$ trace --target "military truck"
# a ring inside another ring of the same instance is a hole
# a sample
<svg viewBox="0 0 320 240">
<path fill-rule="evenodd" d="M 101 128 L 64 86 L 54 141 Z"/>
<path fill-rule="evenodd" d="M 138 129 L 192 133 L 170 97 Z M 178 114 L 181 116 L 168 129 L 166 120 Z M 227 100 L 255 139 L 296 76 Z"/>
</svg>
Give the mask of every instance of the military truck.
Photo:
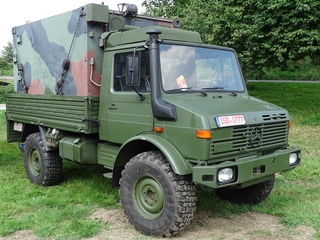
<svg viewBox="0 0 320 240">
<path fill-rule="evenodd" d="M 203 44 L 199 33 L 180 29 L 180 21 L 157 18 L 139 15 L 136 6 L 131 4 L 118 4 L 118 10 L 109 10 L 108 5 L 88 4 L 80 8 L 52 17 L 13 28 L 14 74 L 15 93 L 6 97 L 7 142 L 17 142 L 22 150 L 26 175 L 32 183 L 44 186 L 59 184 L 62 180 L 62 160 L 85 165 L 102 165 L 106 170 L 104 177 L 111 178 L 113 187 L 120 187 L 121 202 L 125 213 L 135 228 L 145 234 L 168 237 L 178 233 L 190 224 L 196 210 L 196 188 L 203 186 L 213 189 L 222 198 L 238 204 L 258 204 L 269 195 L 273 187 L 276 173 L 292 169 L 300 164 L 300 147 L 289 147 L 288 136 L 291 123 L 289 115 L 285 109 L 253 97 L 249 96 L 236 53 L 233 49 Z"/>
</svg>

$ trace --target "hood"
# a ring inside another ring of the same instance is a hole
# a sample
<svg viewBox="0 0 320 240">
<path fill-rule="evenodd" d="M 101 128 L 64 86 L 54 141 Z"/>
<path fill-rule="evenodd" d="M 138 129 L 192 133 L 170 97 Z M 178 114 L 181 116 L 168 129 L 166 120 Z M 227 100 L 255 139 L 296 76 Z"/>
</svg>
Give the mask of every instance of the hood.
<svg viewBox="0 0 320 240">
<path fill-rule="evenodd" d="M 181 94 L 163 95 L 165 101 L 172 104 L 177 108 L 177 112 L 188 111 L 194 115 L 197 115 L 208 119 L 211 128 L 217 128 L 217 117 L 234 116 L 243 116 L 245 122 L 241 124 L 249 125 L 267 122 L 289 120 L 288 112 L 284 109 L 268 102 L 250 96 L 246 94 L 238 94 L 236 97 L 229 93 L 210 93 L 206 96 L 204 96 L 199 93 L 183 93 Z M 178 118 L 180 117 L 178 113 Z"/>
</svg>

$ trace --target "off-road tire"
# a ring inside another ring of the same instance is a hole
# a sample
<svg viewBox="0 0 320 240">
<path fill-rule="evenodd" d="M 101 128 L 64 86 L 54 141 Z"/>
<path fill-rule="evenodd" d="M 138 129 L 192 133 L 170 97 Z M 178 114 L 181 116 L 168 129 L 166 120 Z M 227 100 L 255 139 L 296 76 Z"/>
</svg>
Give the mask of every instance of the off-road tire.
<svg viewBox="0 0 320 240">
<path fill-rule="evenodd" d="M 24 165 L 27 176 L 30 182 L 43 186 L 48 186 L 55 185 L 61 182 L 62 178 L 62 161 L 59 156 L 58 151 L 46 151 L 43 141 L 41 137 L 40 133 L 33 133 L 28 136 L 25 142 L 23 154 L 24 158 Z"/>
<path fill-rule="evenodd" d="M 234 203 L 241 204 L 247 204 L 254 205 L 259 203 L 265 200 L 271 192 L 274 186 L 275 179 L 273 174 L 273 178 L 264 182 L 241 189 L 234 189 L 226 188 L 216 189 L 216 194 L 222 199 L 227 200 Z"/>
<path fill-rule="evenodd" d="M 193 218 L 196 210 L 196 203 L 197 199 L 195 193 L 195 187 L 187 177 L 178 175 L 174 172 L 164 155 L 160 152 L 156 151 L 145 152 L 134 157 L 125 165 L 120 182 L 121 187 L 120 189 L 121 201 L 125 214 L 129 219 L 130 223 L 134 226 L 136 230 L 148 235 L 167 237 L 177 234 L 183 229 L 189 225 Z"/>
</svg>

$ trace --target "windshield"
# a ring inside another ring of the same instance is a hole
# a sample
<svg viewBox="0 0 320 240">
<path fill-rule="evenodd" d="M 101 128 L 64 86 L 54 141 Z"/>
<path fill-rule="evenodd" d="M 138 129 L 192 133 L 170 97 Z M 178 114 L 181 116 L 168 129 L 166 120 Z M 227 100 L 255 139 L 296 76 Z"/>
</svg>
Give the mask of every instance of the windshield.
<svg viewBox="0 0 320 240">
<path fill-rule="evenodd" d="M 244 87 L 237 60 L 234 51 L 217 49 L 172 45 L 161 44 L 160 47 L 160 58 L 161 66 L 162 86 L 165 91 L 192 91 L 196 90 L 207 91 L 224 91 L 222 90 L 238 92 L 244 91 Z"/>
</svg>

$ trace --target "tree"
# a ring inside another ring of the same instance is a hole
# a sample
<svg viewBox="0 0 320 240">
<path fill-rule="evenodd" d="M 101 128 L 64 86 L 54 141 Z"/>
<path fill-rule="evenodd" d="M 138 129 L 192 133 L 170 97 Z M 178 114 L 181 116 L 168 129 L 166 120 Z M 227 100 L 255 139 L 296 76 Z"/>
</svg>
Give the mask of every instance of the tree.
<svg viewBox="0 0 320 240">
<path fill-rule="evenodd" d="M 284 69 L 289 61 L 298 61 L 308 57 L 320 63 L 320 34 L 318 27 L 320 24 L 320 1 L 316 0 L 263 0 L 259 1 L 249 0 L 173 0 L 145 0 L 143 4 L 146 8 L 147 12 L 157 16 L 176 17 L 180 18 L 184 29 L 199 31 L 205 43 L 225 46 L 234 48 L 238 53 L 245 72 L 252 73 L 262 71 L 263 67 L 280 67 Z"/>
<path fill-rule="evenodd" d="M 4 46 L 2 51 L 1 52 L 1 58 L 9 63 L 12 63 L 13 61 L 13 52 L 12 43 L 9 41 L 8 41 L 6 46 Z"/>
<path fill-rule="evenodd" d="M 181 18 L 184 12 L 185 7 L 189 5 L 192 1 L 190 0 L 181 0 L 177 1 L 173 0 L 145 0 L 142 4 L 146 9 L 146 14 L 155 16 L 162 17 L 170 18 L 175 16 L 179 16 Z"/>
</svg>

